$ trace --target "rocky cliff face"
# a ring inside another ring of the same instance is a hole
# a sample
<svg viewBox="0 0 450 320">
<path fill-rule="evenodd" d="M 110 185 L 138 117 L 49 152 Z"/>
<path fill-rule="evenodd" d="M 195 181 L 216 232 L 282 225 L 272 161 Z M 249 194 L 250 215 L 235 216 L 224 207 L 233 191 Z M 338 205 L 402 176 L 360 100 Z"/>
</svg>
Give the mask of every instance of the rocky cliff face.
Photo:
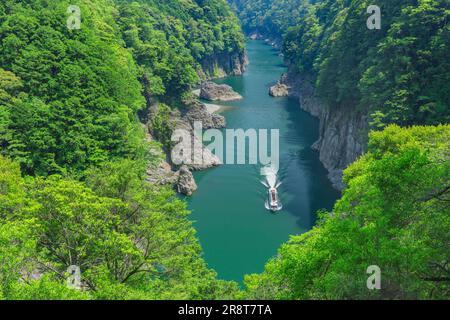
<svg viewBox="0 0 450 320">
<path fill-rule="evenodd" d="M 244 52 L 235 52 L 233 53 L 223 53 L 211 56 L 205 59 L 201 62 L 202 70 L 200 73 L 200 78 L 203 80 L 215 78 L 222 78 L 231 75 L 242 75 L 245 71 L 248 64 L 248 55 Z"/>
<path fill-rule="evenodd" d="M 342 190 L 344 187 L 342 180 L 342 173 L 345 168 L 365 152 L 367 143 L 368 123 L 367 115 L 363 112 L 359 112 L 344 108 L 329 108 L 319 99 L 315 93 L 315 89 L 308 78 L 292 72 L 290 72 L 282 77 L 281 83 L 286 84 L 290 89 L 288 94 L 299 98 L 301 108 L 316 117 L 320 118 L 320 138 L 312 147 L 319 151 L 321 161 L 329 172 L 329 178 L 337 189 Z"/>
</svg>

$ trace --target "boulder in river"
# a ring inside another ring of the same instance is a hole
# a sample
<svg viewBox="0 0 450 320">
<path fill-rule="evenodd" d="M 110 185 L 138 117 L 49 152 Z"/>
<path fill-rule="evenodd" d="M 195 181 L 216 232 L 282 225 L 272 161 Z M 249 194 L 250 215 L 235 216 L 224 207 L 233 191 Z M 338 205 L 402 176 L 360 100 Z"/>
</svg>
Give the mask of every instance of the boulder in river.
<svg viewBox="0 0 450 320">
<path fill-rule="evenodd" d="M 242 99 L 242 96 L 234 91 L 232 87 L 225 84 L 220 85 L 209 81 L 202 84 L 200 94 L 200 98 L 211 101 L 233 101 Z"/>
<path fill-rule="evenodd" d="M 271 87 L 269 91 L 270 96 L 275 97 L 285 97 L 289 95 L 289 88 L 287 85 L 279 83 L 275 84 L 277 85 Z"/>
</svg>

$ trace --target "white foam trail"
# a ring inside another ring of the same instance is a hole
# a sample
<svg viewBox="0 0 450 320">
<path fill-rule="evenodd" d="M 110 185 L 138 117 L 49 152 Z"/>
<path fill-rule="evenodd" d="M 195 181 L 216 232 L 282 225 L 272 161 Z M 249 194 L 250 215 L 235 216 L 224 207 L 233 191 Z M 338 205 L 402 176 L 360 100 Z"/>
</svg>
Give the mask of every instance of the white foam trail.
<svg viewBox="0 0 450 320">
<path fill-rule="evenodd" d="M 276 175 L 278 174 L 278 170 L 276 168 L 269 166 L 262 168 L 261 171 L 261 175 L 266 175 L 264 176 L 271 175 Z"/>
<path fill-rule="evenodd" d="M 276 185 L 277 179 L 276 175 L 267 175 L 266 177 L 268 185 L 272 188 L 274 188 Z"/>
<path fill-rule="evenodd" d="M 270 188 L 270 187 L 266 181 L 261 181 L 261 182 L 265 187 Z"/>
<path fill-rule="evenodd" d="M 276 188 L 278 178 L 277 177 L 277 170 L 272 167 L 266 167 L 261 170 L 262 174 L 266 176 L 266 181 L 270 188 Z"/>
</svg>

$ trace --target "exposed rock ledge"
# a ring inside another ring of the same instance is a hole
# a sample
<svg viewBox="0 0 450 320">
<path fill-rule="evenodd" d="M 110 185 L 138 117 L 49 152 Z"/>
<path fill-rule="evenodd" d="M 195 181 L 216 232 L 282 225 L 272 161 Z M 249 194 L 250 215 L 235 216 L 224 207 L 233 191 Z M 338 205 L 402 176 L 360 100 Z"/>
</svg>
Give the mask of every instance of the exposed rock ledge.
<svg viewBox="0 0 450 320">
<path fill-rule="evenodd" d="M 319 118 L 320 122 L 320 138 L 312 147 L 319 151 L 321 161 L 329 172 L 328 176 L 336 189 L 341 190 L 345 187 L 342 180 L 343 170 L 365 152 L 367 143 L 368 123 L 368 119 L 367 114 L 343 107 L 339 108 L 329 108 L 316 96 L 314 87 L 309 79 L 301 75 L 290 72 L 282 76 L 281 82 L 291 88 L 288 95 L 298 97 L 302 109 Z"/>
<path fill-rule="evenodd" d="M 233 101 L 242 99 L 243 97 L 239 94 L 234 91 L 232 87 L 225 84 L 220 85 L 213 82 L 207 81 L 209 82 L 205 82 L 201 85 L 200 94 L 200 98 L 211 101 Z"/>
</svg>

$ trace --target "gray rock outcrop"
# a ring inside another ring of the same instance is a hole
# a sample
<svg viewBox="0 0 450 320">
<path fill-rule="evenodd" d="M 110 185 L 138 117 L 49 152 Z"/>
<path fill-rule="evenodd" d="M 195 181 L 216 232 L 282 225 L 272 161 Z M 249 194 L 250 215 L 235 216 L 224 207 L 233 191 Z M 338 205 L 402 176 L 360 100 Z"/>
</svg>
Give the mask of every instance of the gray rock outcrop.
<svg viewBox="0 0 450 320">
<path fill-rule="evenodd" d="M 191 196 L 197 189 L 198 188 L 192 173 L 186 166 L 182 166 L 178 172 L 176 173 L 177 179 L 176 184 L 177 192 L 184 195 Z"/>
<path fill-rule="evenodd" d="M 272 86 L 269 90 L 269 95 L 273 97 L 287 97 L 289 94 L 289 88 L 286 84 L 278 83 L 276 85 Z"/>
<path fill-rule="evenodd" d="M 190 148 L 191 146 L 190 155 L 182 154 L 177 154 L 176 152 L 172 152 L 171 157 L 171 162 L 177 164 L 182 164 L 187 166 L 190 170 L 195 171 L 203 170 L 219 166 L 221 163 L 220 159 L 216 156 L 208 149 L 206 148 L 197 136 L 195 136 L 193 128 L 189 122 L 183 120 L 179 120 L 176 125 L 176 130 L 182 132 L 182 131 L 186 132 L 186 136 L 182 138 L 187 139 L 191 141 Z"/>
<path fill-rule="evenodd" d="M 195 121 L 200 121 L 204 129 L 209 129 L 214 128 L 218 129 L 226 127 L 226 121 L 224 117 L 218 114 L 211 114 L 207 109 L 205 105 L 197 101 L 194 101 L 188 105 L 190 106 L 183 107 L 181 111 L 182 112 L 181 117 L 188 122 L 193 126 Z"/>
<path fill-rule="evenodd" d="M 209 82 L 205 82 L 201 85 L 200 98 L 210 101 L 233 101 L 242 99 L 242 96 L 234 91 L 233 88 L 225 84 L 220 85 L 213 82 L 207 81 Z"/>
<path fill-rule="evenodd" d="M 213 114 L 211 115 L 213 123 L 213 127 L 211 128 L 225 128 L 226 126 L 226 120 L 224 116 L 217 114 Z"/>
<path fill-rule="evenodd" d="M 161 162 L 157 164 L 153 164 L 147 168 L 146 181 L 152 184 L 161 185 L 174 185 L 176 181 L 175 173 L 172 169 L 170 164 L 165 160 L 161 160 Z"/>
<path fill-rule="evenodd" d="M 221 115 L 209 113 L 205 105 L 197 101 L 191 101 L 188 105 L 180 109 L 176 109 L 172 110 L 170 118 L 170 126 L 174 131 L 179 130 L 186 132 L 185 138 L 191 141 L 191 155 L 186 160 L 186 155 L 179 155 L 183 161 L 178 160 L 176 155 L 169 151 L 165 150 L 167 154 L 164 154 L 163 150 L 154 150 L 151 152 L 158 152 L 154 156 L 164 159 L 157 164 L 153 164 L 148 167 L 146 180 L 150 183 L 160 185 L 171 185 L 179 193 L 190 196 L 198 189 L 191 171 L 202 170 L 218 166 L 221 164 L 220 159 L 204 146 L 200 140 L 194 133 L 194 124 L 197 120 L 202 123 L 204 129 L 217 128 L 223 128 L 225 125 L 225 118 Z M 158 110 L 158 105 L 153 105 L 149 111 L 149 119 L 157 114 Z M 147 141 L 152 141 L 152 127 L 148 125 Z"/>
</svg>

